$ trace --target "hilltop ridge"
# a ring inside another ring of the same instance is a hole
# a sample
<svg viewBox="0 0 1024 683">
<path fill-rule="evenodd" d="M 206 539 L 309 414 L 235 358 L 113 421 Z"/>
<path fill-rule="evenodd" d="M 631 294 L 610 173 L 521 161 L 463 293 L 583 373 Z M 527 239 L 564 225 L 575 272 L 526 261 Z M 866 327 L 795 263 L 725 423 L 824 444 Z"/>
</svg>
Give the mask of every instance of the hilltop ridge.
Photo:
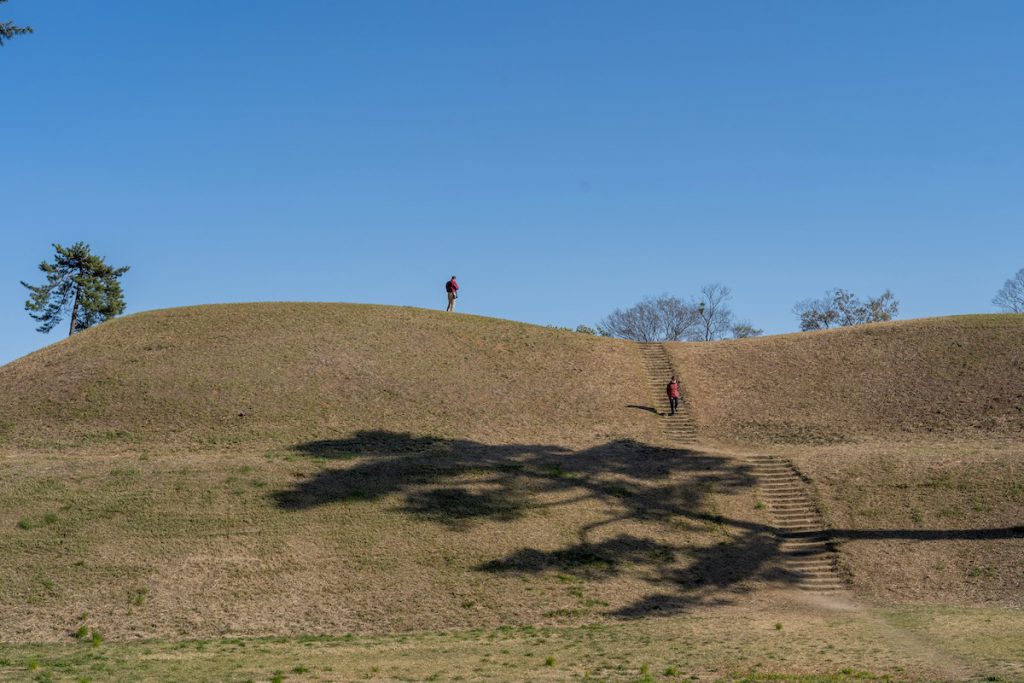
<svg viewBox="0 0 1024 683">
<path fill-rule="evenodd" d="M 606 438 L 656 438 L 659 426 L 641 408 L 650 404 L 641 357 L 633 343 L 491 318 L 404 307 L 321 303 L 255 303 L 210 305 L 150 311 L 113 320 L 0 367 L 0 443 L 68 446 L 101 443 L 173 443 L 193 447 L 303 440 L 380 429 L 495 442 L 595 443 Z M 913 320 L 724 342 L 666 343 L 703 437 L 729 443 L 842 443 L 878 434 L 1017 435 L 1024 433 L 1024 315 L 981 315 Z"/>
<path fill-rule="evenodd" d="M 642 364 L 625 342 L 491 318 L 403 307 L 323 303 L 254 303 L 199 306 L 149 311 L 111 320 L 0 368 L 0 442 L 27 445 L 87 445 L 99 443 L 157 443 L 199 447 L 254 443 L 287 443 L 374 429 L 501 442 L 585 442 L 629 436 L 644 437 L 653 426 L 627 404 L 643 403 Z"/>
<path fill-rule="evenodd" d="M 996 314 L 917 319 L 707 344 L 668 344 L 676 369 L 682 374 L 703 436 L 731 443 L 829 444 L 873 438 L 1021 436 L 1024 432 L 1024 314 Z"/>
</svg>

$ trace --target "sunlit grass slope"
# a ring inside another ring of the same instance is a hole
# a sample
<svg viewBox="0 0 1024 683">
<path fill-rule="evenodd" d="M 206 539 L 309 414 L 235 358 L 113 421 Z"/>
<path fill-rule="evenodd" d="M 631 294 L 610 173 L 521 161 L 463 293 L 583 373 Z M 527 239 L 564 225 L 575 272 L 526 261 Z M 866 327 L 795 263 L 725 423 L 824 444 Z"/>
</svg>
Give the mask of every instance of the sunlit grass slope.
<svg viewBox="0 0 1024 683">
<path fill-rule="evenodd" d="M 111 321 L 0 368 L 0 641 L 71 643 L 75 631 L 96 629 L 111 640 L 235 635 L 386 634 L 516 626 L 577 627 L 647 617 L 679 617 L 733 603 L 742 608 L 793 584 L 751 468 L 733 452 L 685 450 L 664 441 L 638 349 L 630 343 L 499 320 L 405 308 L 335 304 L 245 304 L 154 311 Z M 670 345 L 704 435 L 740 443 L 775 441 L 810 475 L 843 550 L 855 595 L 890 600 L 919 584 L 914 601 L 944 604 L 964 576 L 977 583 L 955 601 L 1019 604 L 1019 469 L 1019 447 L 974 453 L 955 446 L 942 451 L 948 469 L 927 448 L 861 452 L 856 442 L 800 451 L 794 444 L 943 435 L 1019 436 L 1022 317 L 987 316 L 911 322 L 824 333 L 709 344 Z M 917 531 L 959 526 L 967 532 L 941 536 Z"/>
<path fill-rule="evenodd" d="M 881 437 L 934 435 L 963 437 L 994 436 L 1024 437 L 1024 315 L 975 315 L 881 323 L 841 329 L 708 344 L 670 344 L 676 368 L 681 371 L 703 436 L 733 442 L 817 444 Z"/>
<path fill-rule="evenodd" d="M 495 319 L 399 307 L 309 303 L 266 303 L 204 306 L 153 311 L 110 321 L 0 368 L 0 439 L 10 444 L 70 446 L 109 443 L 156 443 L 198 447 L 264 442 L 281 443 L 348 435 L 366 429 L 420 433 L 500 442 L 598 440 L 641 433 L 650 422 L 624 406 L 644 400 L 641 363 L 624 342 Z"/>
</svg>

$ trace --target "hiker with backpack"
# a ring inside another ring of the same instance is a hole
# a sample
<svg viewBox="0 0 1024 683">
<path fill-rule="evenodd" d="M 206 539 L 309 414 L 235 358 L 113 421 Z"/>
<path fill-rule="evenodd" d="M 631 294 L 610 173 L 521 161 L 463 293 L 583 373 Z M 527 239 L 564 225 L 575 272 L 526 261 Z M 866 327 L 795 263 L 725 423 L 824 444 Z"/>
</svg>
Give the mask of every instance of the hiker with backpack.
<svg viewBox="0 0 1024 683">
<path fill-rule="evenodd" d="M 446 282 L 445 287 L 448 299 L 447 312 L 453 312 L 458 294 L 459 286 L 456 280 L 456 276 L 454 274 L 450 280 Z"/>
<path fill-rule="evenodd" d="M 677 411 L 680 394 L 679 385 L 675 376 L 672 376 L 666 388 L 666 392 L 668 397 L 671 411 L 669 415 L 675 415 Z"/>
</svg>

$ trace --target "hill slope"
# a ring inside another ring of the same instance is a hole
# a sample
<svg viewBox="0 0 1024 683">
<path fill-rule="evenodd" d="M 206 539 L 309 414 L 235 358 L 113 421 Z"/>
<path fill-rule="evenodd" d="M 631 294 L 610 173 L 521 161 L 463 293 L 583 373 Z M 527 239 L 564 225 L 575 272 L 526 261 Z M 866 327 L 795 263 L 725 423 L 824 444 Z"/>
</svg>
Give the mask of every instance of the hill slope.
<svg viewBox="0 0 1024 683">
<path fill-rule="evenodd" d="M 686 450 L 666 442 L 653 412 L 641 353 L 633 344 L 505 321 L 405 308 L 327 304 L 247 304 L 154 311 L 111 321 L 0 368 L 0 627 L 7 641 L 60 640 L 87 624 L 114 639 L 242 634 L 377 633 L 520 625 L 597 623 L 649 615 L 671 616 L 732 601 L 747 605 L 792 584 L 749 464 L 730 453 Z M 788 441 L 935 434 L 934 406 L 947 410 L 951 434 L 1018 435 L 1021 317 L 995 316 L 928 321 L 735 342 L 669 345 L 704 433 L 723 440 Z M 911 447 L 895 452 L 853 444 L 788 450 L 803 471 L 813 475 L 859 593 L 899 601 L 909 581 L 926 587 L 911 599 L 945 603 L 965 574 L 978 584 L 959 601 L 1020 604 L 1020 445 L 1004 438 L 997 453 Z M 968 533 L 918 533 L 925 526 Z"/>
<path fill-rule="evenodd" d="M 13 444 L 63 445 L 173 443 L 191 447 L 254 443 L 291 443 L 373 429 L 502 442 L 597 440 L 627 435 L 642 437 L 650 423 L 625 405 L 644 401 L 641 362 L 624 342 L 501 320 L 407 308 L 347 304 L 267 303 L 205 306 L 153 311 L 115 319 L 0 368 L 0 440 Z"/>
<path fill-rule="evenodd" d="M 669 344 L 675 365 L 682 374 L 702 435 L 727 442 L 817 444 L 899 435 L 1024 436 L 1024 315 L 975 315 L 882 323 L 834 330 L 704 344 Z"/>
</svg>

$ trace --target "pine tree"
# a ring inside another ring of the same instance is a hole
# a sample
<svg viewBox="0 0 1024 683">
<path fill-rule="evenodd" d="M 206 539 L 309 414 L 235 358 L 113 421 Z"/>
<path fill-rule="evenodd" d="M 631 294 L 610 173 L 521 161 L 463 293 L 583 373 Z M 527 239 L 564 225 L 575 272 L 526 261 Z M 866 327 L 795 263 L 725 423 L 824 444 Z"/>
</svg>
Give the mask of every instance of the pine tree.
<svg viewBox="0 0 1024 683">
<path fill-rule="evenodd" d="M 125 308 L 122 288 L 118 280 L 130 267 L 114 268 L 106 264 L 103 258 L 92 254 L 89 245 L 79 242 L 67 248 L 57 244 L 52 244 L 56 251 L 54 263 L 42 262 L 38 268 L 46 274 L 47 283 L 38 287 L 21 282 L 31 293 L 25 306 L 31 317 L 41 323 L 36 330 L 47 333 L 59 324 L 70 307 L 70 324 L 69 335 L 122 313 Z"/>
<path fill-rule="evenodd" d="M 0 46 L 4 45 L 4 41 L 9 39 L 15 36 L 33 32 L 32 27 L 28 26 L 21 27 L 16 25 L 11 21 L 0 21 Z M 0 0 L 0 4 L 7 2 L 7 0 Z"/>
</svg>

